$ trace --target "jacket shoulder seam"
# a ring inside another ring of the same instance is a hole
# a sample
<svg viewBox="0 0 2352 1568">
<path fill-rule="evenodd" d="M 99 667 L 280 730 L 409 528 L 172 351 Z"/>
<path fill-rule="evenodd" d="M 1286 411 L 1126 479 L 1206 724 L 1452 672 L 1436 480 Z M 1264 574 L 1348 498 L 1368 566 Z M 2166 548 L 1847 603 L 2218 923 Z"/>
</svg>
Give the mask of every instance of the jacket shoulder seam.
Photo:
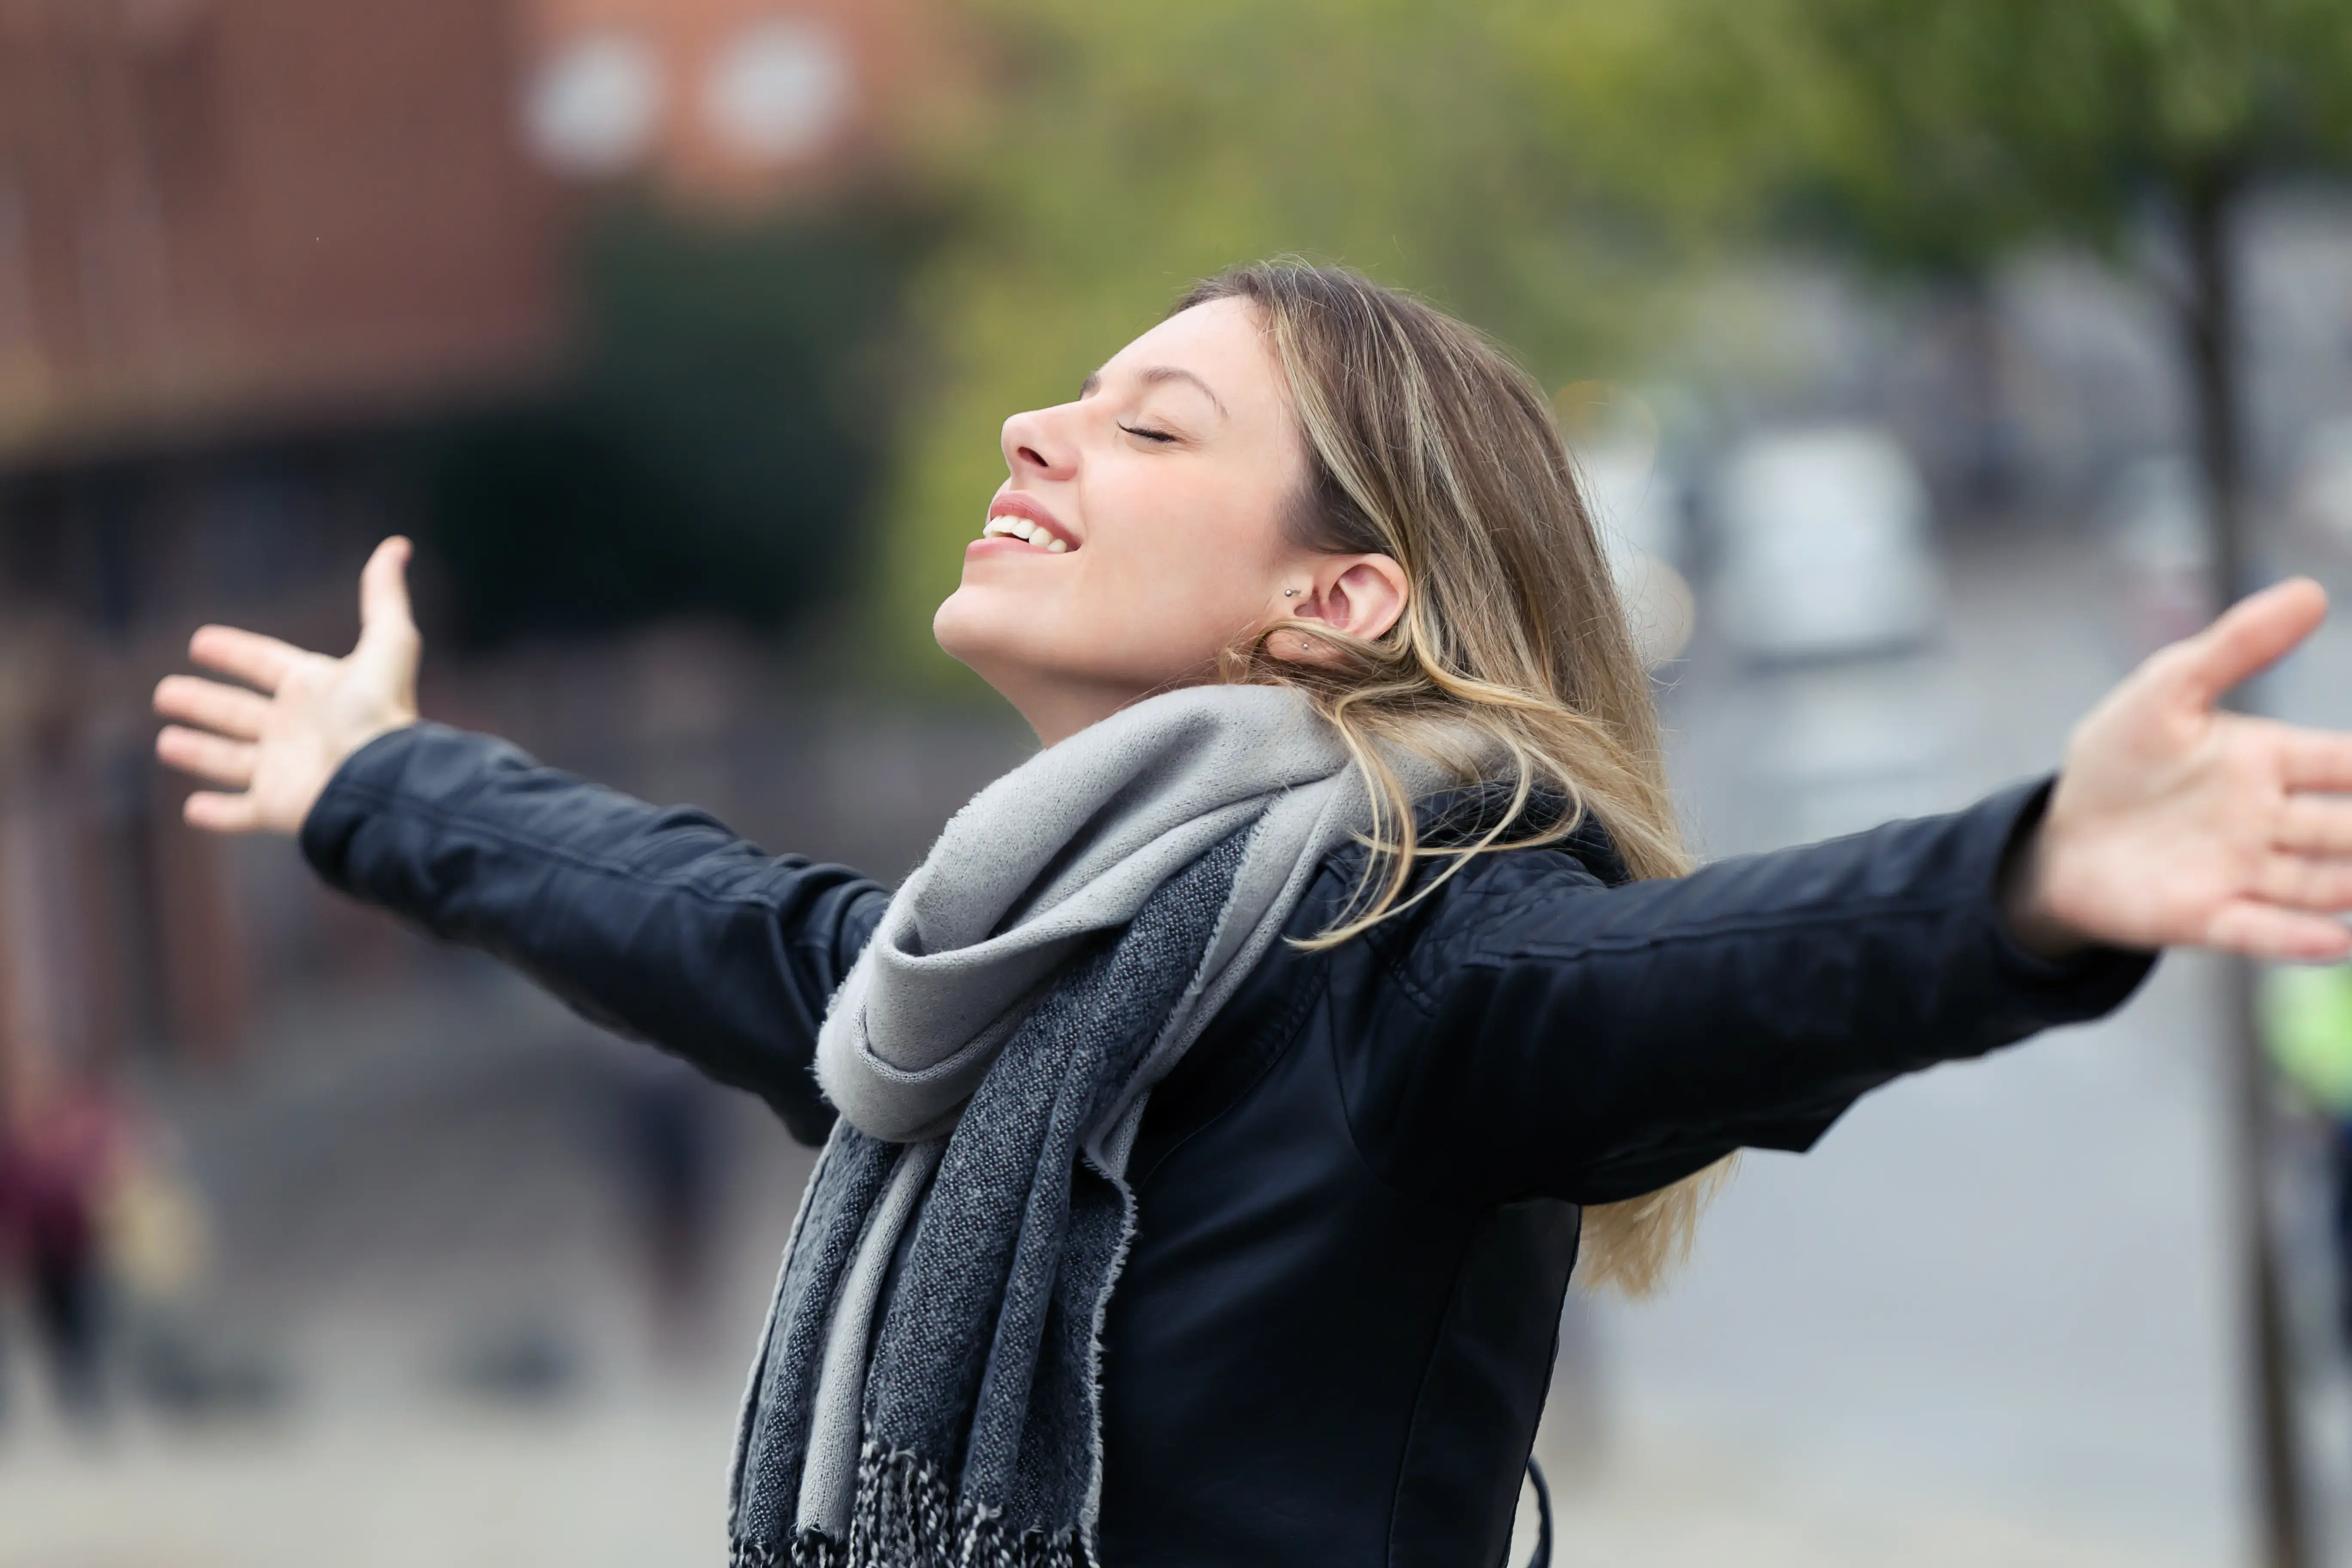
<svg viewBox="0 0 2352 1568">
<path fill-rule="evenodd" d="M 1463 963 L 1490 965 L 1522 959 L 1567 959 L 1591 953 L 1635 952 L 1685 942 L 1781 931 L 1796 927 L 1851 924 L 1869 920 L 1914 918 L 1954 912 L 1955 900 L 1892 900 L 1844 902 L 1691 921 L 1663 930 L 1634 932 L 1597 932 L 1578 940 L 1549 942 L 1538 939 L 1464 955 Z"/>
<path fill-rule="evenodd" d="M 555 840 L 511 832 L 469 816 L 417 801 L 401 792 L 346 782 L 343 792 L 365 795 L 379 805 L 400 803 L 404 812 L 448 831 L 469 834 L 491 843 L 530 851 L 601 876 L 675 888 L 712 904 L 769 906 L 773 900 L 752 892 L 732 893 L 708 888 L 682 871 L 669 868 L 653 869 L 621 859 L 586 854 Z M 761 855 L 771 865 L 802 857 Z M 723 833 L 731 831 L 712 820 L 711 826 Z"/>
</svg>

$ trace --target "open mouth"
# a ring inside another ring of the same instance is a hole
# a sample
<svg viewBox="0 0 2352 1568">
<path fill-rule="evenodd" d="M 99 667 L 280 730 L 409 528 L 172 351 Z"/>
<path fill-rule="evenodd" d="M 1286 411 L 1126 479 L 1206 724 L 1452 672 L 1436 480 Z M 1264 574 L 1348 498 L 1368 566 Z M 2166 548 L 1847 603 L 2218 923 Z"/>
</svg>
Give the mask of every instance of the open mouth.
<svg viewBox="0 0 2352 1568">
<path fill-rule="evenodd" d="M 1005 513 L 987 519 L 982 538 L 1003 537 L 1019 540 L 1037 549 L 1055 553 L 1066 552 L 1072 548 L 1069 542 L 1046 525 L 1016 514 Z"/>
</svg>

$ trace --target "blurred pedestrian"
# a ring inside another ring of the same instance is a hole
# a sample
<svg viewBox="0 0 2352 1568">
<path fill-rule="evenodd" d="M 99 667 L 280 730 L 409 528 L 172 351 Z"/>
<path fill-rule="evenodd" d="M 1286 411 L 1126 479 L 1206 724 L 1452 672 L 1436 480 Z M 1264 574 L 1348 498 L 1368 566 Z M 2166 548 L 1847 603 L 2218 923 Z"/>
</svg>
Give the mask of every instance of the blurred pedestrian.
<svg viewBox="0 0 2352 1568">
<path fill-rule="evenodd" d="M 717 1117 L 710 1085 L 680 1062 L 639 1050 L 617 1058 L 614 1064 L 612 1107 L 615 1164 L 626 1190 L 650 1295 L 657 1348 L 673 1352 L 693 1349 L 708 1307 L 719 1178 Z"/>
<path fill-rule="evenodd" d="M 31 1070 L 19 1074 L 9 1099 L 0 1144 L 0 1205 L 26 1284 L 34 1328 L 41 1345 L 58 1407 L 70 1419 L 86 1426 L 98 1422 L 106 1408 L 107 1263 L 102 1218 L 125 1153 L 125 1124 L 113 1098 L 93 1073 L 77 1072 L 67 1078 Z"/>
<path fill-rule="evenodd" d="M 2304 640 L 2326 609 L 2314 584 L 2273 588 L 2141 668 L 2077 728 L 2060 773 L 1951 815 L 1694 870 L 1678 842 L 1649 688 L 1546 396 L 1483 338 L 1423 304 L 1345 271 L 1280 263 L 1221 274 L 1089 377 L 1075 400 L 1003 425 L 1008 468 L 934 631 L 1030 721 L 1045 749 L 970 803 L 896 894 L 845 868 L 763 853 L 699 812 L 658 810 L 537 765 L 505 743 L 418 721 L 403 542 L 388 542 L 363 573 L 362 638 L 342 660 L 224 627 L 198 632 L 194 658 L 255 689 L 175 676 L 158 689 L 161 756 L 214 785 L 187 803 L 198 827 L 289 833 L 331 884 L 509 959 L 580 1006 L 763 1097 L 822 1155 L 794 1228 L 741 1430 L 730 1522 L 735 1564 L 1433 1564 L 1502 1561 L 1570 1275 L 1645 1290 L 1680 1258 L 1719 1163 L 1742 1145 L 1802 1150 L 1872 1087 L 2115 1007 L 2173 942 L 2296 958 L 2343 956 L 2352 893 L 2352 740 L 2218 711 L 2220 696 Z"/>
</svg>

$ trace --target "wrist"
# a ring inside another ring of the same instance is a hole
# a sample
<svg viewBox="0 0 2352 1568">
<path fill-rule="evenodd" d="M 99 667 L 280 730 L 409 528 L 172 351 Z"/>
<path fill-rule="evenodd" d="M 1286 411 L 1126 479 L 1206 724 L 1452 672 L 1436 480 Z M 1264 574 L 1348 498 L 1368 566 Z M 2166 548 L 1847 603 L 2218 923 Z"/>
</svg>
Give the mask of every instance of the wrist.
<svg viewBox="0 0 2352 1568">
<path fill-rule="evenodd" d="M 412 708 L 402 708 L 383 714 L 372 722 L 355 730 L 337 759 L 337 766 L 385 735 L 412 727 L 420 721 L 420 715 Z"/>
<path fill-rule="evenodd" d="M 368 722 L 354 725 L 318 752 L 310 781 L 291 803 L 286 820 L 278 825 L 280 830 L 299 837 L 319 802 L 352 760 L 384 737 L 415 726 L 421 720 L 414 711 L 392 711 Z"/>
<path fill-rule="evenodd" d="M 2022 952 L 2043 962 L 2063 962 L 2095 945 L 2094 938 L 2058 911 L 2050 896 L 2047 814 L 2028 824 L 2012 843 L 1999 873 L 1997 904 L 2005 932 Z"/>
</svg>

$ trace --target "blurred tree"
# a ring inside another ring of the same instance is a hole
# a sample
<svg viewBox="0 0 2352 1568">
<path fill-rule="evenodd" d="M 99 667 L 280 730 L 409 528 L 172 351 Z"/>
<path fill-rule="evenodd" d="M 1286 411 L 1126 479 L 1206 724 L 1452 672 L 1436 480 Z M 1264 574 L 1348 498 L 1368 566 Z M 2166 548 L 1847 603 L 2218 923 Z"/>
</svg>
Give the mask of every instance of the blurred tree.
<svg viewBox="0 0 2352 1568">
<path fill-rule="evenodd" d="M 2084 243 L 2137 268 L 2168 304 L 2178 327 L 2217 547 L 2217 587 L 2230 596 L 2249 585 L 2240 269 L 2232 227 L 2246 196 L 2261 186 L 2307 173 L 2352 174 L 2352 19 L 2336 0 L 1768 0 L 1732 6 L 1709 36 L 1730 40 L 1749 66 L 1751 132 L 1724 142 L 1748 189 L 1806 229 L 1897 268 L 1963 276 L 2027 242 Z M 2146 244 L 2151 230 L 2174 243 Z"/>
<path fill-rule="evenodd" d="M 845 590 L 859 539 L 866 533 L 893 426 L 906 282 L 937 232 L 936 223 L 898 211 L 863 209 L 803 213 L 752 221 L 687 220 L 649 208 L 623 208 L 591 225 L 579 252 L 580 355 L 572 374 L 550 394 L 471 416 L 438 433 L 431 446 L 427 540 L 450 573 L 458 639 L 478 646 L 519 634 L 594 632 L 681 610 L 711 611 L 773 626 Z"/>
</svg>

